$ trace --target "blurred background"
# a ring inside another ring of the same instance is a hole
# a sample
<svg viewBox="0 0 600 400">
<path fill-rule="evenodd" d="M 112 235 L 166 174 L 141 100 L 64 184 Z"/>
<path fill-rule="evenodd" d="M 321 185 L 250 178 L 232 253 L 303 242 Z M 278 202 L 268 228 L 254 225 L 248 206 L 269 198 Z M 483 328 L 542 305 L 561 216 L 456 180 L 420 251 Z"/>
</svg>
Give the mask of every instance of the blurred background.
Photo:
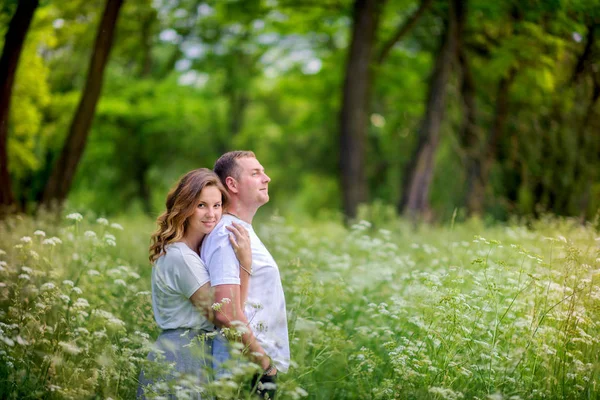
<svg viewBox="0 0 600 400">
<path fill-rule="evenodd" d="M 219 154 L 232 149 L 252 149 L 272 179 L 270 208 L 284 215 L 305 215 L 316 218 L 409 216 L 430 222 L 477 215 L 491 221 L 549 213 L 591 220 L 598 214 L 600 199 L 600 0 L 495 1 L 481 0 L 251 0 L 237 1 L 157 0 L 0 0 L 0 38 L 3 50 L 0 65 L 0 202 L 6 210 L 33 213 L 42 205 L 66 202 L 70 208 L 93 210 L 99 214 L 158 214 L 170 187 L 189 169 L 212 166 Z"/>
</svg>

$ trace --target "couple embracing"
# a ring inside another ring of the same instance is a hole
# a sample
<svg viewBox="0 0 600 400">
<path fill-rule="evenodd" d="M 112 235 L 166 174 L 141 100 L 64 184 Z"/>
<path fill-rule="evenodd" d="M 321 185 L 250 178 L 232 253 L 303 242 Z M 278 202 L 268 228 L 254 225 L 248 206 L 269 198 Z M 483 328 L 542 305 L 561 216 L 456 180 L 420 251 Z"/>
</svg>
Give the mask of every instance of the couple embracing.
<svg viewBox="0 0 600 400">
<path fill-rule="evenodd" d="M 253 153 L 249 151 L 234 151 L 223 154 L 215 163 L 214 170 L 200 169 L 186 173 L 167 197 L 166 210 L 158 219 L 159 228 L 152 238 L 149 260 L 153 263 L 152 282 L 152 303 L 155 320 L 162 331 L 155 345 L 157 351 L 150 353 L 149 360 L 156 359 L 158 353 L 174 366 L 176 373 L 189 375 L 198 382 L 206 382 L 206 366 L 222 375 L 227 373 L 221 364 L 229 358 L 228 343 L 220 333 L 211 334 L 217 328 L 237 329 L 248 360 L 258 365 L 260 369 L 249 384 L 261 397 L 274 398 L 278 372 L 287 372 L 290 357 L 285 300 L 277 263 L 251 227 L 257 209 L 269 201 L 268 186 L 270 179 Z M 141 372 L 138 397 L 150 396 L 152 381 Z M 204 354 L 192 351 L 191 343 L 200 339 Z"/>
</svg>

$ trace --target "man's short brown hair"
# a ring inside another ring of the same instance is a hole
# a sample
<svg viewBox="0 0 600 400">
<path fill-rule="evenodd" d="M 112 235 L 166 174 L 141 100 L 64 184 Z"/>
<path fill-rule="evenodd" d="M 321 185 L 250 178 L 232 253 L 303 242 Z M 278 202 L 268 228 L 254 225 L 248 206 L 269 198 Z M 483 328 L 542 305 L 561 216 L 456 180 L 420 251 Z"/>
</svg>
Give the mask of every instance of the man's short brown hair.
<svg viewBox="0 0 600 400">
<path fill-rule="evenodd" d="M 215 162 L 213 170 L 219 177 L 222 183 L 227 187 L 225 181 L 228 176 L 238 179 L 240 174 L 239 167 L 236 160 L 240 158 L 256 158 L 255 154 L 251 151 L 243 151 L 239 150 L 237 151 L 231 151 L 224 154 Z"/>
</svg>

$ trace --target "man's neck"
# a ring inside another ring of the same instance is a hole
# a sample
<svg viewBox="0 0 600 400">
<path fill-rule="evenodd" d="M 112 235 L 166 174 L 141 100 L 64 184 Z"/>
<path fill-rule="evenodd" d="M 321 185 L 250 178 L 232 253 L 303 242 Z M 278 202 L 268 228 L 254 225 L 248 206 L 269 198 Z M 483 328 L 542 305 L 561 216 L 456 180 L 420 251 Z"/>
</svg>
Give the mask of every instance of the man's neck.
<svg viewBox="0 0 600 400">
<path fill-rule="evenodd" d="M 254 216 L 257 210 L 251 210 L 234 201 L 233 200 L 228 207 L 226 212 L 251 225 Z"/>
</svg>

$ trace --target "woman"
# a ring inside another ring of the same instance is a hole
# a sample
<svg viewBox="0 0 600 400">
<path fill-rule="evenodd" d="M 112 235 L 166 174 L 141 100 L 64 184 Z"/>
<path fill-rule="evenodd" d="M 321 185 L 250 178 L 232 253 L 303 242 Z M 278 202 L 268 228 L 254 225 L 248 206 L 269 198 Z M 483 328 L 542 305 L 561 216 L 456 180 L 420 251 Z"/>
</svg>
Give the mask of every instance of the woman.
<svg viewBox="0 0 600 400">
<path fill-rule="evenodd" d="M 203 239 L 218 223 L 228 199 L 226 191 L 213 171 L 203 168 L 189 172 L 181 178 L 177 185 L 167 196 L 166 211 L 156 220 L 160 228 L 152 235 L 149 260 L 153 263 L 152 280 L 152 303 L 155 320 L 162 331 L 156 342 L 157 352 L 149 353 L 149 360 L 156 360 L 160 353 L 168 363 L 174 363 L 174 372 L 169 374 L 173 379 L 184 374 L 191 376 L 193 385 L 197 389 L 202 382 L 206 382 L 206 369 L 211 367 L 213 335 L 205 335 L 214 331 L 211 312 L 212 299 L 208 271 L 199 256 L 199 249 Z M 247 294 L 251 256 L 249 234 L 242 225 L 234 224 L 231 228 L 230 242 L 240 263 L 241 299 L 236 299 L 243 303 Z M 144 392 L 153 391 L 153 387 L 147 387 L 152 381 L 148 379 L 148 372 L 141 371 L 138 397 L 144 397 Z M 166 385 L 163 377 L 157 385 L 163 391 Z"/>
</svg>

